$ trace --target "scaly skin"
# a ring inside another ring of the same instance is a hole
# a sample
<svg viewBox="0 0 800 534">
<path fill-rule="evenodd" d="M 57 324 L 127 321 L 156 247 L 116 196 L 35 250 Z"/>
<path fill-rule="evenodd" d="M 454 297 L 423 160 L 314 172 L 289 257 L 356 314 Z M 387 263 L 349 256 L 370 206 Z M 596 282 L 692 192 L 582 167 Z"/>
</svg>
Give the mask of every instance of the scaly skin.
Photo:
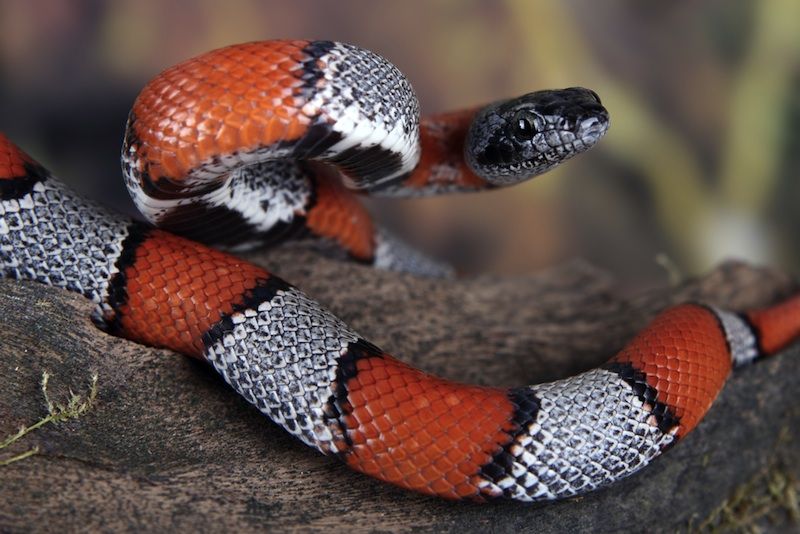
<svg viewBox="0 0 800 534">
<path fill-rule="evenodd" d="M 459 384 L 416 370 L 374 345 L 294 287 L 261 268 L 188 239 L 105 212 L 75 195 L 0 133 L 0 276 L 43 282 L 83 294 L 98 304 L 93 318 L 102 329 L 144 344 L 167 348 L 209 362 L 238 393 L 303 442 L 367 474 L 405 488 L 452 499 L 536 501 L 563 498 L 597 489 L 641 469 L 697 425 L 717 396 L 732 368 L 780 350 L 800 335 L 800 296 L 773 307 L 739 315 L 690 303 L 666 310 L 601 368 L 551 383 L 507 389 Z M 382 266 L 441 275 L 435 264 L 405 252 L 373 224 L 348 187 L 398 195 L 488 188 L 526 179 L 592 146 L 607 128 L 607 116 L 594 93 L 581 89 L 541 92 L 460 113 L 444 114 L 417 121 L 417 104 L 409 85 L 388 62 L 366 51 L 336 42 L 281 41 L 240 45 L 209 53 L 167 70 L 149 83 L 134 105 L 122 154 L 126 183 L 148 219 L 216 241 L 224 238 L 223 222 L 239 233 L 227 244 L 238 246 L 300 230 L 334 241 L 356 258 Z"/>
</svg>

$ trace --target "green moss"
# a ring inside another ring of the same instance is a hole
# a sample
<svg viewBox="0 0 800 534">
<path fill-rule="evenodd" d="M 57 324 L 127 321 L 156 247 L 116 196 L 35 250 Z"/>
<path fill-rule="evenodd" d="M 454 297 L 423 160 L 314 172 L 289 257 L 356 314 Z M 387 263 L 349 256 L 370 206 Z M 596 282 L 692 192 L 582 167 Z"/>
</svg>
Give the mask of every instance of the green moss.
<svg viewBox="0 0 800 534">
<path fill-rule="evenodd" d="M 69 398 L 66 403 L 53 402 L 49 397 L 47 389 L 50 377 L 49 372 L 43 371 L 40 388 L 44 398 L 48 414 L 29 426 L 23 426 L 15 433 L 5 438 L 0 444 L 0 450 L 4 449 L 15 443 L 28 434 L 49 423 L 59 423 L 71 419 L 79 418 L 90 410 L 97 396 L 98 389 L 97 385 L 98 377 L 96 373 L 91 376 L 91 383 L 88 393 L 85 397 L 75 393 L 71 389 Z M 5 466 L 32 456 L 39 452 L 39 448 L 35 446 L 25 451 L 0 460 L 0 467 Z"/>
<path fill-rule="evenodd" d="M 765 526 L 775 523 L 781 525 L 800 525 L 800 499 L 798 495 L 800 485 L 788 471 L 779 466 L 773 466 L 739 487 L 734 493 L 699 524 L 689 523 L 688 532 L 761 532 Z"/>
</svg>

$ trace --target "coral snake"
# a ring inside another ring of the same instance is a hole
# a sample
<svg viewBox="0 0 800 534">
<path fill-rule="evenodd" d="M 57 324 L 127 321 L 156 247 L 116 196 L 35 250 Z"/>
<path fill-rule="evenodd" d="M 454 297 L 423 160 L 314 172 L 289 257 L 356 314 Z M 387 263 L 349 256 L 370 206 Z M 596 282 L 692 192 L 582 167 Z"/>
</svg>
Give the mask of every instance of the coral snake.
<svg viewBox="0 0 800 534">
<path fill-rule="evenodd" d="M 146 85 L 130 112 L 122 154 L 123 174 L 133 200 L 148 222 L 134 221 L 104 211 L 69 190 L 0 133 L 0 276 L 38 281 L 82 294 L 98 303 L 93 319 L 103 330 L 150 346 L 163 347 L 209 362 L 239 394 L 301 441 L 359 471 L 408 489 L 453 499 L 537 501 L 569 497 L 599 488 L 637 471 L 693 429 L 711 406 L 732 368 L 780 350 L 800 334 L 800 296 L 762 310 L 736 314 L 697 304 L 684 304 L 664 311 L 602 367 L 552 383 L 506 389 L 458 384 L 414 369 L 367 341 L 301 291 L 258 266 L 224 252 L 298 236 L 317 239 L 359 261 L 379 267 L 436 276 L 448 275 L 448 267 L 413 250 L 378 226 L 358 201 L 361 194 L 407 196 L 486 189 L 513 184 L 541 173 L 596 144 L 608 128 L 608 115 L 594 91 L 578 88 L 536 92 L 473 109 L 419 118 L 418 102 L 408 81 L 390 62 L 362 48 L 328 41 L 268 41 L 237 45 L 209 52 L 165 70 Z"/>
</svg>

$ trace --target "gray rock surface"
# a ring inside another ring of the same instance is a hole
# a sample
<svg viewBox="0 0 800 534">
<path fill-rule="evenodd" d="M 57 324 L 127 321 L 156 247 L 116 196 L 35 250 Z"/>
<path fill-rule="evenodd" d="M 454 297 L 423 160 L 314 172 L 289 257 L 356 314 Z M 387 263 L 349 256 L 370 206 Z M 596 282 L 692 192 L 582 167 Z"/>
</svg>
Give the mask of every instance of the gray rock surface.
<svg viewBox="0 0 800 534">
<path fill-rule="evenodd" d="M 98 398 L 93 408 L 79 419 L 40 428 L 0 452 L 0 459 L 38 445 L 40 453 L 0 468 L 0 531 L 45 531 L 62 525 L 71 530 L 154 530 L 249 531 L 271 529 L 533 531 L 676 531 L 704 518 L 739 486 L 778 461 L 800 478 L 800 411 L 795 398 L 800 371 L 800 345 L 734 375 L 701 425 L 676 447 L 640 473 L 608 489 L 564 502 L 530 506 L 507 503 L 481 505 L 448 502 L 403 491 L 362 476 L 300 444 L 233 393 L 209 366 L 167 351 L 148 348 L 101 333 L 87 318 L 93 305 L 79 296 L 35 284 L 0 280 L 0 439 L 47 414 L 40 387 L 42 371 L 52 374 L 49 391 L 54 400 L 87 389 L 91 373 L 98 373 Z M 787 275 L 728 263 L 702 279 L 633 298 L 622 298 L 608 277 L 579 262 L 533 276 L 511 279 L 425 280 L 318 257 L 300 244 L 251 257 L 317 298 L 368 339 L 425 370 L 457 380 L 496 385 L 519 385 L 553 379 L 598 365 L 661 309 L 687 299 L 735 309 L 773 302 L 796 287 Z"/>
</svg>

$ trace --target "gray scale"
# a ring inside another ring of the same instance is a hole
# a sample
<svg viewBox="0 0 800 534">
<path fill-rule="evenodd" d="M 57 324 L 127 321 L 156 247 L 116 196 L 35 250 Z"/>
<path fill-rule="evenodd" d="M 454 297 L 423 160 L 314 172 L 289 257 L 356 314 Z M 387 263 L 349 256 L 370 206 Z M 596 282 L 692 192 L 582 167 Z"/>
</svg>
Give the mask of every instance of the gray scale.
<svg viewBox="0 0 800 534">
<path fill-rule="evenodd" d="M 232 314 L 233 330 L 206 348 L 206 356 L 213 366 L 236 391 L 274 421 L 307 444 L 323 452 L 338 452 L 334 440 L 340 441 L 343 437 L 337 425 L 328 424 L 324 413 L 325 405 L 333 393 L 338 358 L 359 337 L 341 321 L 296 289 L 278 292 L 271 300 L 260 303 L 257 309 L 250 309 Z"/>
<path fill-rule="evenodd" d="M 336 132 L 343 134 L 344 139 L 325 153 L 322 157 L 332 157 L 346 149 L 355 146 L 365 148 L 379 145 L 384 149 L 401 156 L 403 164 L 399 171 L 382 177 L 376 184 L 412 170 L 419 160 L 419 104 L 411 85 L 402 73 L 392 64 L 377 54 L 348 44 L 338 43 L 320 60 L 325 64 L 323 72 L 325 82 L 310 100 L 310 108 L 320 110 Z"/>
<path fill-rule="evenodd" d="M 380 123 L 389 131 L 400 125 L 407 134 L 411 134 L 418 125 L 419 111 L 418 102 L 412 87 L 406 78 L 394 65 L 373 52 L 343 43 L 338 43 L 324 58 L 326 65 L 326 79 L 333 95 L 337 97 L 326 110 L 332 114 L 335 108 L 340 115 L 346 112 L 358 113 L 360 117 L 368 121 Z"/>
<path fill-rule="evenodd" d="M 431 258 L 425 255 L 383 229 L 379 228 L 376 233 L 376 245 L 374 257 L 374 266 L 378 268 L 395 271 L 414 273 L 421 276 L 438 277 L 446 277 L 454 275 L 454 270 L 447 264 Z"/>
<path fill-rule="evenodd" d="M 579 375 L 555 382 L 531 387 L 540 402 L 540 409 L 534 422 L 507 449 L 514 458 L 513 466 L 504 478 L 484 483 L 484 491 L 524 501 L 535 501 L 568 497 L 607 485 L 644 467 L 675 439 L 673 435 L 663 433 L 649 421 L 651 415 L 629 385 L 616 374 L 602 369 L 595 369 Z"/>
<path fill-rule="evenodd" d="M 114 266 L 121 252 L 122 242 L 127 234 L 128 220 L 113 215 L 92 203 L 83 200 L 55 180 L 50 179 L 35 184 L 31 192 L 19 199 L 0 202 L 0 276 L 32 280 L 80 293 L 97 303 L 105 299 L 110 278 L 116 271 Z"/>
<path fill-rule="evenodd" d="M 711 309 L 717 316 L 723 328 L 730 348 L 732 361 L 734 366 L 739 366 L 751 363 L 759 356 L 758 342 L 750 326 L 741 318 L 735 314 L 714 308 Z"/>
<path fill-rule="evenodd" d="M 203 202 L 211 206 L 228 206 L 235 205 L 242 216 L 260 232 L 267 232 L 276 224 L 281 222 L 288 223 L 297 215 L 305 212 L 311 193 L 311 183 L 305 172 L 296 162 L 289 160 L 276 160 L 263 162 L 241 167 L 231 172 L 226 185 L 219 190 L 200 198 Z"/>
<path fill-rule="evenodd" d="M 222 205 L 239 212 L 260 231 L 267 231 L 277 218 L 287 219 L 287 214 L 306 207 L 310 191 L 309 179 L 304 169 L 296 162 L 286 158 L 291 150 L 285 148 L 265 147 L 251 151 L 219 156 L 199 165 L 183 183 L 188 187 L 184 198 L 172 199 L 159 199 L 148 196 L 141 187 L 142 175 L 134 163 L 137 157 L 136 146 L 125 146 L 122 155 L 123 176 L 127 188 L 138 210 L 153 224 L 157 224 L 175 207 L 196 203 L 205 203 L 212 206 Z M 192 186 L 202 191 L 215 181 L 226 181 L 221 187 L 204 195 L 196 195 L 191 190 Z"/>
</svg>

